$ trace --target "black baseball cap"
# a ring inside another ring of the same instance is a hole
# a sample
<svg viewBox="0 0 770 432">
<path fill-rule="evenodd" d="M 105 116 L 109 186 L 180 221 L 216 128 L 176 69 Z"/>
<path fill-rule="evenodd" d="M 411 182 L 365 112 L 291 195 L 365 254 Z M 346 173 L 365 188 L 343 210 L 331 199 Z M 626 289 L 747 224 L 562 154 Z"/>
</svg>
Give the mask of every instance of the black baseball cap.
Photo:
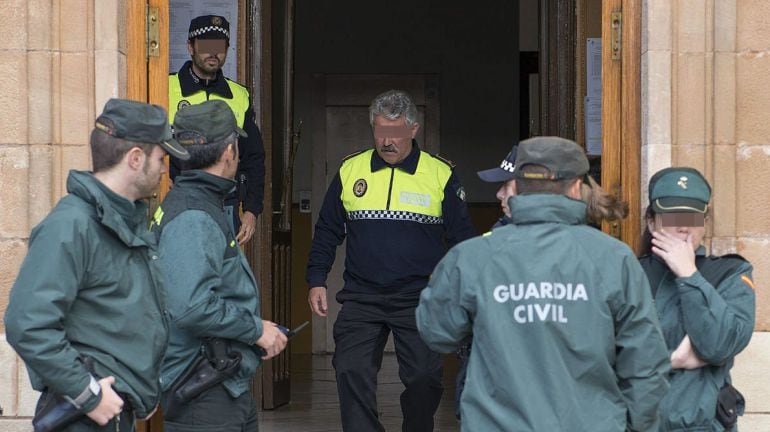
<svg viewBox="0 0 770 432">
<path fill-rule="evenodd" d="M 229 43 L 230 33 L 230 27 L 229 23 L 224 17 L 216 15 L 205 15 L 203 16 L 199 16 L 191 20 L 188 32 L 188 40 L 196 39 L 226 39 Z"/>
<path fill-rule="evenodd" d="M 499 166 L 485 170 L 476 172 L 481 180 L 493 183 L 506 182 L 514 178 L 515 166 L 518 148 L 518 144 L 514 144 L 511 150 L 502 161 Z"/>
<path fill-rule="evenodd" d="M 178 143 L 182 145 L 199 145 L 225 140 L 233 131 L 242 137 L 247 137 L 247 133 L 237 126 L 235 116 L 227 103 L 221 100 L 215 99 L 181 108 L 175 115 L 174 122 L 174 134 Z"/>
<path fill-rule="evenodd" d="M 102 113 L 95 121 L 95 127 L 111 136 L 135 142 L 157 144 L 164 148 L 170 155 L 186 161 L 189 157 L 187 150 L 176 142 L 173 138 L 166 111 L 160 106 L 129 100 L 112 98 L 106 103 Z"/>
<path fill-rule="evenodd" d="M 567 139 L 551 136 L 529 138 L 521 142 L 519 146 L 516 163 L 519 170 L 514 171 L 513 178 L 553 180 L 569 179 L 580 177 L 589 172 L 589 163 L 584 150 L 575 142 Z M 520 168 L 530 164 L 544 166 L 549 172 L 547 173 L 523 173 Z"/>
</svg>

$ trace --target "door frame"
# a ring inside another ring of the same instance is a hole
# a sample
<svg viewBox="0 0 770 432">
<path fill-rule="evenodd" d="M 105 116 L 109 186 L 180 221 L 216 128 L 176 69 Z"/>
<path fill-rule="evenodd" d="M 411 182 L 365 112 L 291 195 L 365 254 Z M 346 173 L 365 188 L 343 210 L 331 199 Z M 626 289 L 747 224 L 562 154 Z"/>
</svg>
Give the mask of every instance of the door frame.
<svg viewBox="0 0 770 432">
<path fill-rule="evenodd" d="M 629 204 L 629 216 L 621 222 L 603 223 L 603 230 L 627 243 L 638 255 L 640 251 L 642 218 L 641 201 L 641 24 L 642 0 L 602 0 L 602 7 L 602 159 L 602 186 Z M 613 13 L 622 13 L 620 37 L 620 59 L 612 60 L 613 44 L 609 43 L 613 34 Z"/>
<path fill-rule="evenodd" d="M 629 213 L 626 219 L 602 224 L 603 231 L 625 242 L 638 254 L 640 246 L 641 226 L 641 20 L 642 0 L 602 0 L 602 132 L 601 183 L 603 188 L 628 203 Z M 575 92 L 583 71 L 578 69 L 578 61 L 582 58 L 576 44 L 582 36 L 576 23 L 576 11 L 585 10 L 582 0 L 542 0 L 540 4 L 541 42 L 540 74 L 541 78 L 541 135 L 555 135 L 583 142 L 575 134 L 584 128 L 576 128 L 576 121 L 582 121 L 583 113 Z M 620 40 L 620 59 L 612 59 L 613 13 L 622 13 Z"/>
</svg>

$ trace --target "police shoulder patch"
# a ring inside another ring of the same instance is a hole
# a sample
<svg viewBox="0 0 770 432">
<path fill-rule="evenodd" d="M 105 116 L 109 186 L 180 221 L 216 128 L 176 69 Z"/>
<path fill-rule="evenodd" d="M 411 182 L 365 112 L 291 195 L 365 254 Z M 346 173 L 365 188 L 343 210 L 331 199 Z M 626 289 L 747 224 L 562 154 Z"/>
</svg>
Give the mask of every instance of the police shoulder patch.
<svg viewBox="0 0 770 432">
<path fill-rule="evenodd" d="M 466 197 L 466 193 L 463 186 L 459 186 L 456 192 L 457 197 L 462 201 L 465 202 Z"/>
<path fill-rule="evenodd" d="M 345 161 L 362 153 L 366 151 L 367 150 L 360 150 L 349 154 L 342 158 L 344 159 L 341 160 Z"/>
<path fill-rule="evenodd" d="M 443 157 L 438 154 L 432 154 L 430 155 L 448 165 L 450 168 L 454 169 L 456 165 L 450 160 Z"/>
<path fill-rule="evenodd" d="M 180 110 L 186 107 L 191 105 L 191 103 L 187 100 L 183 99 L 179 101 L 177 106 L 177 110 Z"/>
</svg>

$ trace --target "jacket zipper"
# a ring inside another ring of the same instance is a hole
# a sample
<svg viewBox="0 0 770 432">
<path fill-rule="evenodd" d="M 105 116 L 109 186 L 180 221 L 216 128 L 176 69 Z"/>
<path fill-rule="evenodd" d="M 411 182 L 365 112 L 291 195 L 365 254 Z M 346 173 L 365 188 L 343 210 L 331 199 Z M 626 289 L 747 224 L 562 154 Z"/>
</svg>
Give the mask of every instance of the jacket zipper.
<svg viewBox="0 0 770 432">
<path fill-rule="evenodd" d="M 389 210 L 391 201 L 391 196 L 393 183 L 395 168 L 389 168 L 391 169 L 391 173 L 389 185 L 388 196 L 386 207 L 386 210 Z"/>
</svg>

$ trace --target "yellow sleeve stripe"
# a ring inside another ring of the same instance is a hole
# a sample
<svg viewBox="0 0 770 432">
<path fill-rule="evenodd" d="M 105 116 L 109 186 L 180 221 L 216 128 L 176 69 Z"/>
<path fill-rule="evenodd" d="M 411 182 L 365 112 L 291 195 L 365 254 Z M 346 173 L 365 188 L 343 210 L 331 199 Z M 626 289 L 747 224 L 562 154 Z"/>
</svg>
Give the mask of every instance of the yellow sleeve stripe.
<svg viewBox="0 0 770 432">
<path fill-rule="evenodd" d="M 741 275 L 741 277 L 742 281 L 746 284 L 753 290 L 755 290 L 755 287 L 752 280 L 746 275 Z"/>
</svg>

